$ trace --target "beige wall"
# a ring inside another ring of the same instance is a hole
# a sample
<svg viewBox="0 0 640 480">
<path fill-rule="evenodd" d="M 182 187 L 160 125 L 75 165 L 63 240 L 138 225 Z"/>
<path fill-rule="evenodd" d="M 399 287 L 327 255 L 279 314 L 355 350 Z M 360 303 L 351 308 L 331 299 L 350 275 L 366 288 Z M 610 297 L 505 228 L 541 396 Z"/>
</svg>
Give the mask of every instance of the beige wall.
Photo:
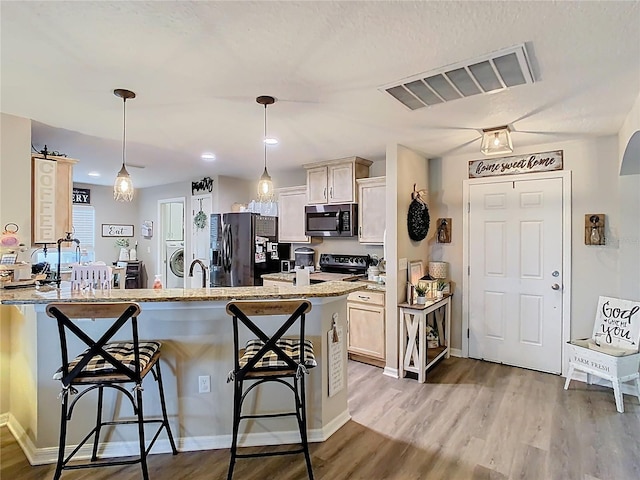
<svg viewBox="0 0 640 480">
<path fill-rule="evenodd" d="M 620 213 L 620 297 L 625 298 L 640 300 L 640 223 L 639 219 L 640 193 L 640 174 L 620 176 L 620 192 L 621 196 Z M 618 142 L 621 173 L 626 172 L 640 172 L 640 149 L 638 149 L 637 138 L 640 134 L 640 94 L 626 119 L 618 135 Z M 635 142 L 633 148 L 630 144 L 633 135 Z"/>
<path fill-rule="evenodd" d="M 406 300 L 406 285 L 407 273 L 406 268 L 400 270 L 398 260 L 402 258 L 409 260 L 422 260 L 426 263 L 428 259 L 428 245 L 426 239 L 420 242 L 414 242 L 409 238 L 407 228 L 407 214 L 414 183 L 417 189 L 428 189 L 429 183 L 429 162 L 425 157 L 401 145 L 392 144 L 387 146 L 386 157 L 386 169 L 387 189 L 386 193 L 387 205 L 386 221 L 387 229 L 386 249 L 387 273 L 386 314 L 387 336 L 386 346 L 387 356 L 387 373 L 392 374 L 398 367 L 398 313 L 397 304 Z"/>
<path fill-rule="evenodd" d="M 2 113 L 0 119 L 0 228 L 10 222 L 18 224 L 19 228 L 18 234 L 20 238 L 26 245 L 30 245 L 31 237 L 31 120 Z"/>
<path fill-rule="evenodd" d="M 620 291 L 619 284 L 628 280 L 621 277 L 619 265 L 621 206 L 633 199 L 627 189 L 622 189 L 617 167 L 618 151 L 616 137 L 610 136 L 584 140 L 540 145 L 524 150 L 515 150 L 514 155 L 563 149 L 564 169 L 572 171 L 572 270 L 571 338 L 590 336 L 593 325 L 598 295 L 618 296 Z M 448 157 L 431 161 L 431 200 L 434 205 L 432 219 L 438 217 L 452 217 L 452 243 L 444 245 L 436 244 L 431 233 L 429 241 L 431 258 L 450 262 L 450 277 L 456 284 L 452 314 L 452 343 L 454 348 L 462 347 L 462 290 L 462 270 L 463 238 L 462 223 L 463 207 L 462 202 L 463 180 L 468 178 L 468 161 L 479 159 L 481 154 Z M 603 246 L 584 246 L 584 217 L 586 213 L 606 213 L 606 228 L 607 244 Z"/>
<path fill-rule="evenodd" d="M 4 228 L 7 223 L 16 223 L 19 227 L 18 236 L 29 247 L 31 239 L 31 120 L 2 113 L 0 117 L 0 227 Z M 12 325 L 12 314 L 15 308 L 2 306 L 0 310 L 0 414 L 10 412 L 11 368 L 10 364 Z M 19 260 L 27 260 L 28 251 L 20 255 Z"/>
<path fill-rule="evenodd" d="M 213 202 L 213 213 L 226 213 L 231 212 L 232 205 L 235 203 L 247 204 L 257 197 L 257 190 L 258 176 L 255 181 L 223 176 L 217 176 L 214 181 Z"/>
<path fill-rule="evenodd" d="M 91 205 L 95 210 L 95 260 L 103 261 L 109 265 L 114 261 L 118 261 L 119 249 L 115 244 L 116 237 L 102 237 L 102 224 L 117 224 L 134 225 L 134 237 L 128 237 L 132 248 L 137 240 L 140 243 L 142 237 L 138 212 L 139 196 L 143 189 L 138 189 L 135 193 L 134 200 L 130 203 L 117 202 L 113 198 L 113 186 L 108 186 L 74 183 L 74 187 L 90 189 L 91 197 Z"/>
</svg>

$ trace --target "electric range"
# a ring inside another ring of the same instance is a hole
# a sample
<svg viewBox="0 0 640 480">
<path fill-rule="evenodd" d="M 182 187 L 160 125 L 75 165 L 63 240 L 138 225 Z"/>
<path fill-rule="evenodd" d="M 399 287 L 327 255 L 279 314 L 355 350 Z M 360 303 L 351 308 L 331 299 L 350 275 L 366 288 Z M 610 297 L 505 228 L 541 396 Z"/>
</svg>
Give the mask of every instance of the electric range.
<svg viewBox="0 0 640 480">
<path fill-rule="evenodd" d="M 320 270 L 310 274 L 310 283 L 318 283 L 335 280 L 342 281 L 352 281 L 363 280 L 367 278 L 367 270 L 370 263 L 369 255 L 330 254 L 321 254 L 319 261 Z"/>
</svg>

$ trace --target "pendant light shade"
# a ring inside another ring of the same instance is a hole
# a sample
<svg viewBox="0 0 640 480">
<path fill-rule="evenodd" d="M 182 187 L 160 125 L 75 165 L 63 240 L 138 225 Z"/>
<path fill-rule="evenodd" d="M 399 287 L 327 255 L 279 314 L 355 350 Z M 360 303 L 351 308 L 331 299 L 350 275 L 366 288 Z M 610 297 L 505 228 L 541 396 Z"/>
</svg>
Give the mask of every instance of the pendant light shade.
<svg viewBox="0 0 640 480">
<path fill-rule="evenodd" d="M 135 98 L 136 94 L 134 92 L 124 89 L 114 89 L 114 95 L 123 99 L 123 132 L 122 155 L 122 166 L 115 181 L 114 188 L 114 199 L 118 201 L 129 202 L 133 200 L 134 192 L 134 188 L 129 174 L 126 168 L 126 100 L 129 99 Z"/>
<path fill-rule="evenodd" d="M 509 126 L 502 126 L 494 128 L 483 129 L 483 135 L 482 139 L 481 152 L 486 155 L 503 154 L 513 152 L 513 147 L 511 139 Z"/>
<path fill-rule="evenodd" d="M 264 170 L 258 184 L 258 202 L 272 202 L 274 199 L 274 189 L 272 179 L 268 172 L 267 167 L 267 105 L 275 104 L 275 98 L 270 96 L 259 96 L 256 100 L 259 104 L 264 105 L 264 136 L 263 140 L 264 144 Z"/>
</svg>

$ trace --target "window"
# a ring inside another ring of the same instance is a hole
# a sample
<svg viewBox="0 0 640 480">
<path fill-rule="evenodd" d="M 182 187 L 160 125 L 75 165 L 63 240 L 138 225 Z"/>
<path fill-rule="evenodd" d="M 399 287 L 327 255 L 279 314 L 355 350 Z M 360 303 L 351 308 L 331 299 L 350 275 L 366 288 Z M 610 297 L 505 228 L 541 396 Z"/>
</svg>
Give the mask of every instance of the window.
<svg viewBox="0 0 640 480">
<path fill-rule="evenodd" d="M 93 249 L 95 245 L 95 210 L 93 206 L 79 205 L 73 205 L 73 236 L 79 240 L 82 249 Z"/>
</svg>

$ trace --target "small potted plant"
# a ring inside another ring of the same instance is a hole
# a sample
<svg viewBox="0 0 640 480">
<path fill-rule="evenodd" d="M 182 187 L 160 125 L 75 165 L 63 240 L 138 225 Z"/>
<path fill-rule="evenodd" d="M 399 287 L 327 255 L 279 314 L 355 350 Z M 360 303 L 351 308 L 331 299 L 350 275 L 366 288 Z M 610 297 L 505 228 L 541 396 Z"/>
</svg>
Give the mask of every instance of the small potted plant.
<svg viewBox="0 0 640 480">
<path fill-rule="evenodd" d="M 444 291 L 446 287 L 446 282 L 442 281 L 444 280 L 439 280 L 436 285 L 436 298 L 440 299 L 443 298 Z"/>
<path fill-rule="evenodd" d="M 129 244 L 129 240 L 126 238 L 118 238 L 115 242 L 116 247 L 120 247 L 119 256 L 118 260 L 121 261 L 125 261 L 129 260 L 129 249 L 128 251 Z"/>
<path fill-rule="evenodd" d="M 417 297 L 417 304 L 425 304 L 426 302 L 427 284 L 422 282 L 419 282 L 414 286 Z"/>
</svg>

